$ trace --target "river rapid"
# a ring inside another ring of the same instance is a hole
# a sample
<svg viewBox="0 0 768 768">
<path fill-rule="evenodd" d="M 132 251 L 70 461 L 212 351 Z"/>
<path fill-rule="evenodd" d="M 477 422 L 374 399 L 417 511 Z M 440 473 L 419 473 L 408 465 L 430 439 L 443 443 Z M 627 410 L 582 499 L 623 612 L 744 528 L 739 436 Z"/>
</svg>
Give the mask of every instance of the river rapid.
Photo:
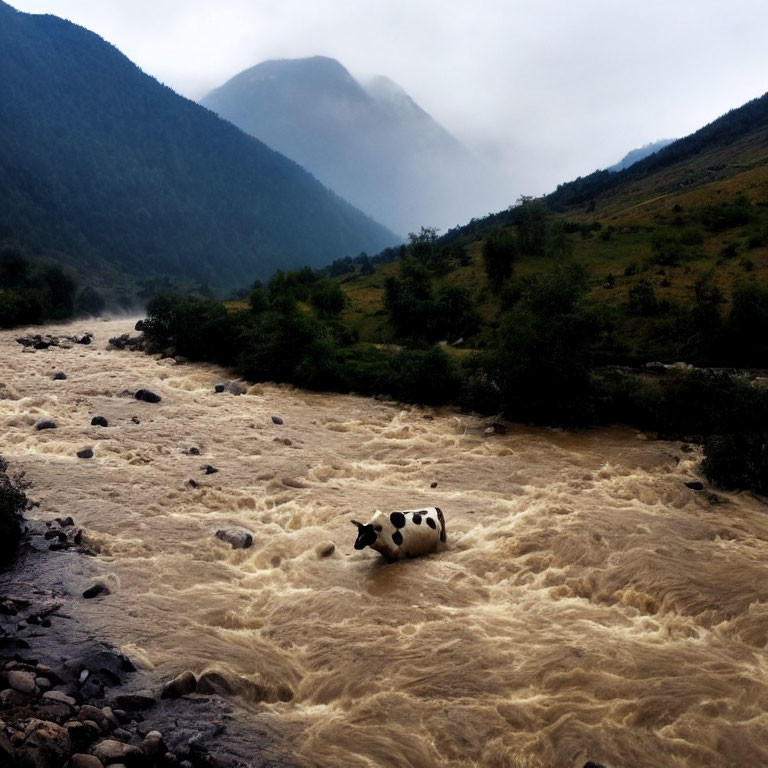
<svg viewBox="0 0 768 768">
<path fill-rule="evenodd" d="M 276 385 L 249 385 L 246 395 L 214 394 L 213 385 L 228 375 L 219 368 L 107 349 L 107 338 L 132 330 L 133 321 L 118 320 L 44 328 L 54 334 L 93 330 L 94 344 L 24 353 L 10 330 L 0 333 L 0 448 L 14 471 L 24 470 L 43 517 L 74 516 L 97 555 L 73 567 L 110 585 L 112 595 L 78 603 L 81 618 L 160 681 L 187 669 L 221 673 L 239 719 L 274 737 L 290 760 L 321 767 L 579 768 L 589 759 L 613 768 L 761 766 L 768 765 L 768 507 L 749 494 L 721 494 L 721 504 L 683 485 L 696 477 L 699 455 L 623 427 L 577 433 L 516 427 L 502 435 L 486 435 L 481 417 L 350 396 L 312 393 Z M 447 516 L 448 548 L 435 555 L 388 565 L 372 550 L 354 551 L 352 517 L 365 523 L 374 510 L 406 509 L 439 505 Z M 232 524 L 254 532 L 254 547 L 236 551 L 213 534 Z M 159 405 L 135 401 L 132 393 L 143 386 L 163 396 Z M 58 429 L 35 431 L 40 419 L 54 419 Z M 109 427 L 89 426 L 94 415 L 106 416 Z M 93 448 L 93 459 L 76 458 L 82 448 Z"/>
</svg>

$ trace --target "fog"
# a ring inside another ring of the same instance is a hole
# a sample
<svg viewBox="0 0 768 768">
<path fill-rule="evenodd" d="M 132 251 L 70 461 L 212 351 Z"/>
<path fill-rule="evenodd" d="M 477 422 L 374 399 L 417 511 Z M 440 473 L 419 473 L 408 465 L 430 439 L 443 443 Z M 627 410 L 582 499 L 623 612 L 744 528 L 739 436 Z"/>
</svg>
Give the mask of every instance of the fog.
<svg viewBox="0 0 768 768">
<path fill-rule="evenodd" d="M 507 182 L 498 202 L 499 209 L 521 194 L 544 194 L 559 183 L 618 161 L 631 149 L 663 137 L 681 137 L 765 91 L 768 49 L 764 42 L 768 5 L 756 0 L 619 3 L 606 0 L 519 2 L 484 0 L 472 3 L 401 0 L 287 0 L 278 4 L 261 0 L 224 0 L 214 5 L 203 0 L 18 0 L 13 4 L 22 11 L 56 13 L 91 29 L 113 43 L 148 72 L 186 96 L 197 99 L 238 72 L 266 59 L 325 55 L 338 59 L 357 77 L 382 74 L 399 83 L 422 108 L 499 170 Z"/>
</svg>

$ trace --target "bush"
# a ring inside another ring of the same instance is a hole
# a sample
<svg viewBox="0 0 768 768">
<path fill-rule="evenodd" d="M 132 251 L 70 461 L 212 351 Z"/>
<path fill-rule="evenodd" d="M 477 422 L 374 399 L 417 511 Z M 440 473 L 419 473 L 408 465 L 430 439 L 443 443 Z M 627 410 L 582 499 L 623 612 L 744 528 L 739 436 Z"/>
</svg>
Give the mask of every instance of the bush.
<svg viewBox="0 0 768 768">
<path fill-rule="evenodd" d="M 706 477 L 715 484 L 727 489 L 741 489 L 750 488 L 763 495 L 768 495 L 768 432 L 750 432 L 737 434 L 716 435 L 706 440 L 704 446 L 705 458 L 702 464 L 702 469 Z"/>
<path fill-rule="evenodd" d="M 0 455 L 0 563 L 7 562 L 15 553 L 21 534 L 22 513 L 27 504 L 27 497 L 14 481 L 7 474 L 8 464 Z"/>
<path fill-rule="evenodd" d="M 483 242 L 482 255 L 486 275 L 493 291 L 498 293 L 506 280 L 511 276 L 517 254 L 517 242 L 513 234 L 504 230 L 498 230 L 487 237 Z"/>
<path fill-rule="evenodd" d="M 174 294 L 163 293 L 150 300 L 147 310 L 148 315 L 144 322 L 144 331 L 150 350 L 159 351 L 172 346 L 177 353 L 193 360 L 203 360 L 227 364 L 231 362 L 233 353 L 233 322 L 223 304 L 218 301 Z"/>
</svg>

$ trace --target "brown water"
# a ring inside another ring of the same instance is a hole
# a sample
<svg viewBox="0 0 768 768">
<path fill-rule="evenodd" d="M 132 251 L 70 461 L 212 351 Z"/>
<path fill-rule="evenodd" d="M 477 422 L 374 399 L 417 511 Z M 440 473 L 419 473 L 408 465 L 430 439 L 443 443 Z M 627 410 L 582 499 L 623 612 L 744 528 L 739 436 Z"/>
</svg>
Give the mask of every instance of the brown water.
<svg viewBox="0 0 768 768">
<path fill-rule="evenodd" d="M 98 550 L 97 569 L 113 588 L 112 596 L 82 604 L 87 620 L 146 667 L 165 678 L 185 669 L 219 671 L 230 682 L 242 716 L 285 739 L 285 748 L 315 766 L 480 766 L 484 768 L 572 768 L 592 759 L 613 767 L 768 765 L 768 507 L 744 493 L 716 506 L 682 484 L 696 477 L 697 456 L 622 427 L 581 433 L 516 428 L 503 436 L 485 436 L 482 419 L 349 396 L 316 394 L 270 385 L 251 386 L 244 397 L 212 393 L 222 370 L 106 349 L 107 338 L 132 328 L 127 320 L 70 327 L 95 332 L 95 345 L 25 354 L 11 332 L 0 333 L 0 452 L 31 479 L 44 516 L 73 514 Z M 354 552 L 352 517 L 363 521 L 376 509 L 412 508 L 438 504 L 446 514 L 449 548 L 439 555 L 387 565 L 371 550 Z M 234 551 L 213 534 L 226 525 L 242 525 L 254 532 L 254 548 Z M 147 386 L 164 397 L 159 406 L 135 401 L 130 394 Z M 41 418 L 54 418 L 59 429 L 37 432 L 33 425 Z M 89 427 L 92 415 L 107 416 L 109 428 Z M 94 459 L 78 460 L 75 451 L 93 446 Z M 336 552 L 324 559 L 316 550 L 332 541 Z M 56 369 L 68 373 L 66 382 L 50 379 Z M 203 475 L 204 464 L 217 466 L 219 473 Z M 191 445 L 202 449 L 199 457 L 183 453 Z"/>
</svg>

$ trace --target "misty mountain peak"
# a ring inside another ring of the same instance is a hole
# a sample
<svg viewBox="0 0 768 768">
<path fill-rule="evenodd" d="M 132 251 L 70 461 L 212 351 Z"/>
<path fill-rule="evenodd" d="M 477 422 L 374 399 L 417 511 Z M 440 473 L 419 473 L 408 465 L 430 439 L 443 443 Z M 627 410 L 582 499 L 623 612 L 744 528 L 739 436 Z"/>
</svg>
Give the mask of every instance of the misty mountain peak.
<svg viewBox="0 0 768 768">
<path fill-rule="evenodd" d="M 472 206 L 478 208 L 478 189 L 498 199 L 491 171 L 479 165 L 468 149 L 418 105 L 397 83 L 381 75 L 360 84 L 339 61 L 321 55 L 302 59 L 265 61 L 239 74 L 204 98 L 201 103 L 273 148 L 299 163 L 334 191 L 401 234 L 427 226 L 448 227 L 476 212 L 467 208 L 468 190 L 473 190 Z"/>
</svg>

